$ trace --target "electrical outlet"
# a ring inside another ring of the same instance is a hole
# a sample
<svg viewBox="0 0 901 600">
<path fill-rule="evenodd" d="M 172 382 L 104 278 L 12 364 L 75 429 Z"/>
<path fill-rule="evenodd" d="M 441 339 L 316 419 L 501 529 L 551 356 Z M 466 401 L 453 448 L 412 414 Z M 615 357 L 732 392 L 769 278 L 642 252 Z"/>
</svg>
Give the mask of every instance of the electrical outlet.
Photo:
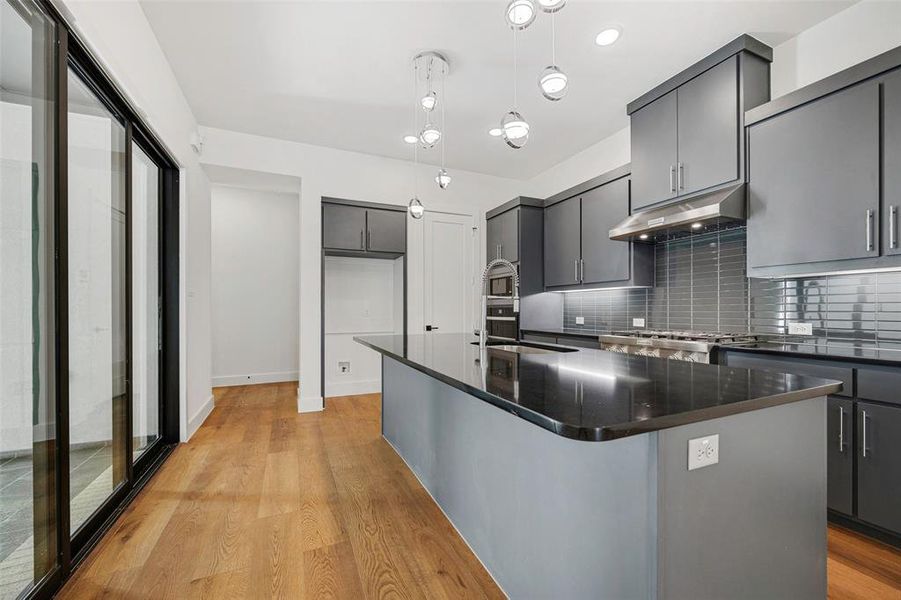
<svg viewBox="0 0 901 600">
<path fill-rule="evenodd" d="M 812 323 L 796 322 L 792 322 L 788 324 L 788 335 L 803 335 L 808 336 L 812 335 Z"/>
<path fill-rule="evenodd" d="M 689 440 L 688 445 L 688 471 L 716 464 L 719 462 L 719 435 L 713 435 Z"/>
<path fill-rule="evenodd" d="M 349 361 L 338 361 L 338 372 L 341 374 L 350 374 L 351 370 L 350 363 Z"/>
<path fill-rule="evenodd" d="M 579 325 L 584 325 L 585 321 L 584 317 L 576 317 L 576 324 Z"/>
<path fill-rule="evenodd" d="M 645 327 L 645 319 L 643 318 L 633 318 L 632 321 L 632 326 L 635 327 Z"/>
</svg>

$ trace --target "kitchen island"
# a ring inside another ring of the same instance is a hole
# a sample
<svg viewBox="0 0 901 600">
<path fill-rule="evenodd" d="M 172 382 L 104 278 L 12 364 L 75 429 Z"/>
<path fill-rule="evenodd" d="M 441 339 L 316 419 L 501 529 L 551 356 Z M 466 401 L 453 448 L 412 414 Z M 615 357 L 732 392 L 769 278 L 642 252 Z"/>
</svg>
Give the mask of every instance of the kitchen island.
<svg viewBox="0 0 901 600">
<path fill-rule="evenodd" d="M 397 336 L 363 336 L 356 340 L 382 354 L 382 431 L 506 593 L 513 598 L 825 598 L 826 589 L 826 543 L 825 396 L 840 391 L 841 382 L 787 374 L 755 378 L 750 370 L 618 354 L 596 350 L 533 346 L 516 353 L 496 347 L 481 351 L 465 333 Z M 690 471 L 688 467 L 690 440 L 718 435 L 717 463 Z"/>
</svg>

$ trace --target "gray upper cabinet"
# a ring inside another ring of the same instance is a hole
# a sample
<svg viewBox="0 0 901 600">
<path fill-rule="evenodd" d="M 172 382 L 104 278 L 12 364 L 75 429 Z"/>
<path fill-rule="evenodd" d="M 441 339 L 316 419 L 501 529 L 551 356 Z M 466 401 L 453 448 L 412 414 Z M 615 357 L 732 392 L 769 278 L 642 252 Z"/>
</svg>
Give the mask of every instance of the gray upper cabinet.
<svg viewBox="0 0 901 600">
<path fill-rule="evenodd" d="M 327 203 L 322 204 L 322 246 L 327 249 L 354 251 L 365 251 L 366 213 L 365 209 L 355 206 Z"/>
<path fill-rule="evenodd" d="M 738 57 L 734 56 L 684 84 L 678 90 L 678 132 L 677 191 L 679 195 L 688 194 L 737 179 L 739 175 L 739 132 Z"/>
<path fill-rule="evenodd" d="M 372 209 L 366 209 L 367 233 L 366 247 L 369 252 L 404 253 L 406 246 L 406 213 L 397 211 Z"/>
<path fill-rule="evenodd" d="M 486 256 L 488 261 L 498 258 L 502 258 L 516 263 L 519 259 L 519 208 L 514 208 L 488 219 L 487 224 L 487 241 Z"/>
<path fill-rule="evenodd" d="M 677 134 L 677 92 L 674 90 L 631 114 L 631 132 L 632 208 L 635 210 L 676 196 Z"/>
<path fill-rule="evenodd" d="M 582 283 L 587 284 L 592 283 L 628 280 L 630 276 L 630 242 L 613 241 L 605 233 L 629 215 L 629 178 L 623 178 L 591 190 L 581 196 L 581 231 Z"/>
<path fill-rule="evenodd" d="M 573 197 L 547 207 L 544 212 L 544 281 L 546 287 L 573 285 L 580 283 L 579 273 L 581 217 L 581 202 L 579 197 Z"/>
<path fill-rule="evenodd" d="M 857 496 L 858 500 L 857 515 L 861 520 L 895 532 L 901 532 L 901 457 L 901 408 L 858 402 L 857 407 Z"/>
<path fill-rule="evenodd" d="M 883 205 L 882 209 L 883 219 L 883 252 L 890 255 L 901 254 L 901 232 L 898 227 L 901 223 L 901 174 L 901 104 L 901 71 L 896 71 L 885 77 L 883 85 Z"/>
<path fill-rule="evenodd" d="M 747 257 L 749 269 L 779 265 L 792 265 L 870 257 L 879 255 L 879 88 L 877 83 L 869 82 L 842 91 L 755 124 L 749 128 L 749 214 L 747 230 Z"/>
</svg>

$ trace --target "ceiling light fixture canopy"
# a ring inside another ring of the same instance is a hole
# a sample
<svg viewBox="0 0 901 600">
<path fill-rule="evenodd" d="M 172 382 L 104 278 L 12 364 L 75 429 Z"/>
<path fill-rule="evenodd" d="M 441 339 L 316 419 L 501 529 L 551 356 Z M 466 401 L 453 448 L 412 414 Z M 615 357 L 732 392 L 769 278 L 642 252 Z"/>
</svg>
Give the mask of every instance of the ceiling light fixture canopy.
<svg viewBox="0 0 901 600">
<path fill-rule="evenodd" d="M 505 17 L 509 26 L 515 29 L 523 30 L 533 23 L 537 12 L 533 0 L 510 0 L 505 11 Z"/>
</svg>

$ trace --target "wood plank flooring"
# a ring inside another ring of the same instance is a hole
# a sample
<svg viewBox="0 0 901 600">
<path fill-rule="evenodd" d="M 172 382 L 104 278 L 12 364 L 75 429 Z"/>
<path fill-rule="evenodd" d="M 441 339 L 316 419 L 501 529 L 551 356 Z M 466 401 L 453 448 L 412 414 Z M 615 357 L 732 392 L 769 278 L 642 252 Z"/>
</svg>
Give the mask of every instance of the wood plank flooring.
<svg viewBox="0 0 901 600">
<path fill-rule="evenodd" d="M 503 594 L 403 462 L 380 436 L 380 400 L 378 394 L 329 399 L 324 413 L 297 415 L 294 383 L 215 389 L 216 408 L 191 441 L 180 446 L 63 589 L 60 598 L 175 598 L 503 598 Z M 901 552 L 837 528 L 829 528 L 829 598 L 901 598 Z"/>
</svg>

